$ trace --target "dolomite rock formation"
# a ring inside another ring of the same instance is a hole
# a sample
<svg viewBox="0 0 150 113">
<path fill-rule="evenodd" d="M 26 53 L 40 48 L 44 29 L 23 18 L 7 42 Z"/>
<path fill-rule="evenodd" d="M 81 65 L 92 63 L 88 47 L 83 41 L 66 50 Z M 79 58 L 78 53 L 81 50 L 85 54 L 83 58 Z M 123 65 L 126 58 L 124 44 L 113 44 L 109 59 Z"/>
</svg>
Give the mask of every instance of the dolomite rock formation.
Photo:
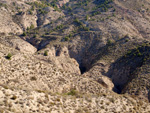
<svg viewBox="0 0 150 113">
<path fill-rule="evenodd" d="M 69 2 L 69 0 L 59 0 L 58 5 L 58 7 L 61 7 L 65 4 Z"/>
<path fill-rule="evenodd" d="M 0 3 L 0 81 L 0 112 L 13 113 L 30 113 L 34 112 L 41 113 L 105 113 L 126 112 L 125 113 L 135 112 L 139 113 L 150 112 L 150 104 L 148 103 L 150 86 L 149 83 L 149 66 L 150 48 L 149 33 L 150 31 L 149 0 L 131 0 L 133 1 L 125 0 L 104 0 L 100 1 L 96 0 L 42 0 L 1 0 Z"/>
<path fill-rule="evenodd" d="M 27 42 L 22 39 L 18 38 L 20 37 L 14 36 L 1 36 L 0 39 L 1 43 L 2 43 L 7 46 L 12 47 L 18 50 L 23 53 L 33 54 L 38 50 L 36 48 Z"/>
<path fill-rule="evenodd" d="M 9 11 L 8 11 L 2 7 L 1 9 L 0 7 L 0 27 L 1 25 L 0 33 L 4 33 L 9 34 L 7 33 L 21 34 L 23 32 L 21 28 L 15 23 L 13 22 L 12 17 Z"/>
</svg>

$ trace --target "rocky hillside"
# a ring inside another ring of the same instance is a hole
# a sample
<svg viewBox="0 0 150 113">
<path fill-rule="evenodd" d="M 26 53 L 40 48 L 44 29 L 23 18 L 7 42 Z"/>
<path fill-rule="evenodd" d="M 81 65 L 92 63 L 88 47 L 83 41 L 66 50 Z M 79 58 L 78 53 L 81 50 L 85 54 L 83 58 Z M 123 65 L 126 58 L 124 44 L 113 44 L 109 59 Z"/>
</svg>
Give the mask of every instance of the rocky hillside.
<svg viewBox="0 0 150 113">
<path fill-rule="evenodd" d="M 127 113 L 132 112 L 138 112 L 142 113 L 146 112 L 150 112 L 150 92 L 149 75 L 150 41 L 149 37 L 150 27 L 150 14 L 149 7 L 150 2 L 146 0 L 92 0 L 14 0 L 0 0 L 0 7 L 0 74 L 0 112 L 21 113 L 37 112 L 38 113 L 66 113 L 100 113 L 123 112 Z"/>
</svg>

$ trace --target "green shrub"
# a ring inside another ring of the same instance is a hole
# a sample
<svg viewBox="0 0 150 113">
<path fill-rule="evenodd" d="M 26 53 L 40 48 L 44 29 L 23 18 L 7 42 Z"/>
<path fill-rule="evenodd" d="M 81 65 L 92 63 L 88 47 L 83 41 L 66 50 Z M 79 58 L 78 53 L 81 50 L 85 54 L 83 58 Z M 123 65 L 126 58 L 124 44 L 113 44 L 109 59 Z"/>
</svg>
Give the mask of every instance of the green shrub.
<svg viewBox="0 0 150 113">
<path fill-rule="evenodd" d="M 65 38 L 65 41 L 68 41 L 70 39 L 67 35 Z"/>
<path fill-rule="evenodd" d="M 34 29 L 34 25 L 32 24 L 31 23 L 30 29 Z"/>
<path fill-rule="evenodd" d="M 130 39 L 126 39 L 125 42 L 128 42 L 129 40 Z"/>
<path fill-rule="evenodd" d="M 131 50 L 130 49 L 127 53 L 127 55 L 130 55 L 131 54 Z"/>
<path fill-rule="evenodd" d="M 0 7 L 5 7 L 7 10 L 7 5 L 3 3 L 0 3 Z"/>
<path fill-rule="evenodd" d="M 18 98 L 16 97 L 18 96 L 14 95 L 9 99 L 16 100 Z"/>
<path fill-rule="evenodd" d="M 23 32 L 22 36 L 27 36 L 27 33 L 25 32 Z"/>
<path fill-rule="evenodd" d="M 35 34 L 34 33 L 33 38 L 36 38 L 38 36 Z"/>
<path fill-rule="evenodd" d="M 73 88 L 71 91 L 66 94 L 68 95 L 72 95 L 73 96 L 77 95 L 77 93 Z"/>
<path fill-rule="evenodd" d="M 17 15 L 21 15 L 23 12 L 22 11 L 18 11 Z"/>
<path fill-rule="evenodd" d="M 48 52 L 47 49 L 44 53 L 44 56 L 48 56 Z"/>
<path fill-rule="evenodd" d="M 13 54 L 9 53 L 8 54 L 6 57 L 7 59 L 11 60 L 12 55 Z"/>
<path fill-rule="evenodd" d="M 138 55 L 139 57 L 143 55 L 139 52 L 137 55 Z"/>
<path fill-rule="evenodd" d="M 76 24 L 81 25 L 82 25 L 82 22 L 78 21 L 80 20 L 76 18 L 74 21 Z"/>
<path fill-rule="evenodd" d="M 89 31 L 89 27 L 85 27 L 84 25 L 83 30 L 85 31 Z"/>
<path fill-rule="evenodd" d="M 59 25 L 56 27 L 56 30 L 59 30 L 63 28 L 63 24 Z"/>
<path fill-rule="evenodd" d="M 89 18 L 89 15 L 86 15 L 86 20 L 90 19 Z"/>
<path fill-rule="evenodd" d="M 30 15 L 34 15 L 33 14 L 32 10 L 28 10 L 28 12 Z"/>
<path fill-rule="evenodd" d="M 38 10 L 39 14 L 47 14 L 48 12 L 43 9 L 40 9 Z"/>
<path fill-rule="evenodd" d="M 109 39 L 108 41 L 107 39 L 107 45 L 113 44 L 111 43 L 113 42 Z"/>
<path fill-rule="evenodd" d="M 72 37 L 72 34 L 70 32 L 69 37 Z"/>
</svg>

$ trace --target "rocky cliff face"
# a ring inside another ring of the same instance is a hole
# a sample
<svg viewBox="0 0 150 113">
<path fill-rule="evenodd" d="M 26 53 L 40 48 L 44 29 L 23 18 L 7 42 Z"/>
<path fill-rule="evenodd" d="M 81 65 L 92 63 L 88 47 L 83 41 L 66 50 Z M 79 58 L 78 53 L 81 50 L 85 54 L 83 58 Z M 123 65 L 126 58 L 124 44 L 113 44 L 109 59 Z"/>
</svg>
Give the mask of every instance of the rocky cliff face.
<svg viewBox="0 0 150 113">
<path fill-rule="evenodd" d="M 104 112 L 150 112 L 148 101 L 150 97 L 149 86 L 149 50 L 150 46 L 149 37 L 149 23 L 150 19 L 149 10 L 149 1 L 135 0 L 131 1 L 113 0 L 105 0 L 101 1 L 93 0 L 65 0 L 61 1 L 49 0 L 16 0 L 12 1 L 8 0 L 2 0 L 0 3 L 0 62 L 0 112 L 17 112 L 21 113 L 26 112 L 45 112 L 50 113 L 64 112 L 79 113 L 83 112 L 87 113 Z"/>
</svg>

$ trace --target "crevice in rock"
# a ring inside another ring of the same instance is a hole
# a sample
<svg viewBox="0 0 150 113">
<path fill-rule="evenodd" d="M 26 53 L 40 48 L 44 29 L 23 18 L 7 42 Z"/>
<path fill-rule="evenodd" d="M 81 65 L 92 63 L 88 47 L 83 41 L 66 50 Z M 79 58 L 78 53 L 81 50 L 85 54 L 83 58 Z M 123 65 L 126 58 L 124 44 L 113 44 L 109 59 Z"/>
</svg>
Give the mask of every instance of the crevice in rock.
<svg viewBox="0 0 150 113">
<path fill-rule="evenodd" d="M 79 68 L 81 72 L 81 74 L 84 74 L 86 71 L 87 70 L 86 67 L 85 67 L 81 65 L 80 64 Z"/>
<path fill-rule="evenodd" d="M 140 80 L 142 75 L 144 74 L 144 78 L 146 79 L 146 71 L 143 65 L 147 66 L 148 60 L 147 58 L 149 58 L 150 54 L 149 52 L 150 48 L 149 46 L 139 46 L 138 48 L 131 50 L 124 56 L 121 57 L 112 64 L 111 65 L 109 70 L 107 74 L 109 78 L 111 78 L 115 86 L 114 87 L 113 91 L 119 94 L 123 94 L 130 91 L 134 90 L 137 87 L 133 87 L 134 83 L 134 81 L 137 85 L 136 81 L 137 82 L 136 80 Z M 141 83 L 142 85 L 142 82 Z"/>
<path fill-rule="evenodd" d="M 56 56 L 60 56 L 60 50 L 56 50 Z"/>
<path fill-rule="evenodd" d="M 119 94 L 121 94 L 122 88 L 118 85 L 113 84 L 115 85 L 113 89 L 113 91 Z"/>
</svg>

